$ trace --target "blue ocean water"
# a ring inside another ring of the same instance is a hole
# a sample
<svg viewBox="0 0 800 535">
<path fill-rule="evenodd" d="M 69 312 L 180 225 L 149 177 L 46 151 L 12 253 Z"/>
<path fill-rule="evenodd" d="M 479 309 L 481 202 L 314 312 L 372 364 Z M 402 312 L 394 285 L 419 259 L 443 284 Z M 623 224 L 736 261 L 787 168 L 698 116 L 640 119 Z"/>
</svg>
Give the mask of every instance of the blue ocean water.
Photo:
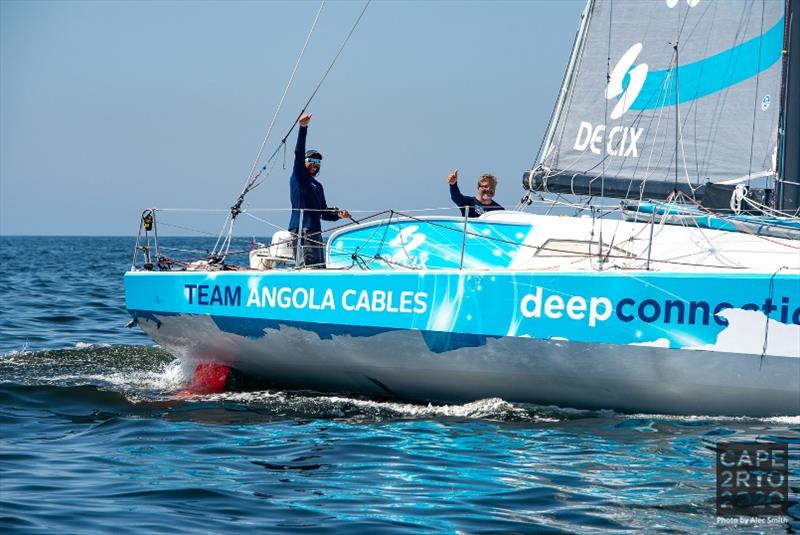
<svg viewBox="0 0 800 535">
<path fill-rule="evenodd" d="M 790 446 L 790 517 L 751 529 L 772 534 L 800 531 L 800 418 L 736 418 L 636 415 L 514 404 L 495 398 L 455 406 L 388 402 L 341 395 L 247 389 L 177 400 L 175 394 L 190 377 L 191 367 L 158 348 L 137 329 L 126 329 L 122 275 L 130 264 L 134 238 L 0 237 L 0 530 L 8 532 L 222 533 L 248 529 L 263 532 L 429 533 L 528 532 L 703 532 L 730 531 L 715 519 L 715 443 L 722 439 L 789 442 Z M 175 247 L 200 254 L 214 243 L 198 239 L 169 240 Z"/>
</svg>

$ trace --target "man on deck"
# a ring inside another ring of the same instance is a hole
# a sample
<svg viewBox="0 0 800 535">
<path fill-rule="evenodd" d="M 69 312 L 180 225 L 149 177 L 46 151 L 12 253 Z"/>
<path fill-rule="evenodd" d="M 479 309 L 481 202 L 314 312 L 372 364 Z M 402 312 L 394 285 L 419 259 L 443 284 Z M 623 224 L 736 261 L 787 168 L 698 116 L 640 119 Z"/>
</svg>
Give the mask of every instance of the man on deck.
<svg viewBox="0 0 800 535">
<path fill-rule="evenodd" d="M 322 154 L 315 150 L 306 150 L 306 140 L 308 128 L 312 115 L 304 112 L 298 120 L 299 128 L 293 170 L 290 180 L 290 197 L 292 208 L 289 230 L 296 237 L 302 227 L 302 239 L 300 245 L 302 249 L 300 264 L 310 267 L 324 268 L 324 249 L 322 241 L 321 219 L 332 221 L 351 217 L 350 212 L 333 207 L 328 207 L 325 198 L 323 186 L 317 179 L 321 166 Z M 302 210 L 302 223 L 300 220 Z"/>
<path fill-rule="evenodd" d="M 460 190 L 457 183 L 458 177 L 458 171 L 456 168 L 448 177 L 451 199 L 461 210 L 463 216 L 468 209 L 468 217 L 478 217 L 487 211 L 504 210 L 504 208 L 493 200 L 496 191 L 497 179 L 494 175 L 487 173 L 481 175 L 478 180 L 477 189 L 477 195 L 473 197 L 467 197 L 461 194 Z"/>
</svg>

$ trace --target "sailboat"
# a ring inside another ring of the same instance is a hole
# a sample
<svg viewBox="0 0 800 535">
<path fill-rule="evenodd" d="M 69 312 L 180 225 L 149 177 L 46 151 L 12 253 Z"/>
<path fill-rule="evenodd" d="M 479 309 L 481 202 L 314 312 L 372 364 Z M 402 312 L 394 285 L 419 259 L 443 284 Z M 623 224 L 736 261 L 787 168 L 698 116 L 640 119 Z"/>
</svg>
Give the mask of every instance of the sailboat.
<svg viewBox="0 0 800 535">
<path fill-rule="evenodd" d="M 177 269 L 175 263 L 163 263 L 151 244 L 157 225 L 151 210 L 143 217 L 132 269 L 125 276 L 126 305 L 134 321 L 156 342 L 177 356 L 226 366 L 273 386 L 447 403 L 497 396 L 513 402 L 632 412 L 763 416 L 800 414 L 800 63 L 800 2 L 754 1 L 653 0 L 636 2 L 589 0 L 584 10 L 562 87 L 537 162 L 523 175 L 524 206 L 552 194 L 551 203 L 597 197 L 604 205 L 583 202 L 575 218 L 520 211 L 493 211 L 474 219 L 392 213 L 334 231 L 326 240 L 326 269 L 304 269 L 295 264 L 284 233 L 273 236 L 273 246 L 253 250 L 250 266 L 227 266 L 214 258 Z"/>
</svg>

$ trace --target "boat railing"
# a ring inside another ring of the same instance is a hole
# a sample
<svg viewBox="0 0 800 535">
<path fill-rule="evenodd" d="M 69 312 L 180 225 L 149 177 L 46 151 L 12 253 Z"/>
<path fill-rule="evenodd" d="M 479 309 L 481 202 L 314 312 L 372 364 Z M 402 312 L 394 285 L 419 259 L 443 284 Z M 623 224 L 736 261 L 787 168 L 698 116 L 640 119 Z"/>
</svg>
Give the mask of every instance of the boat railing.
<svg viewBox="0 0 800 535">
<path fill-rule="evenodd" d="M 245 209 L 240 213 L 261 227 L 247 238 L 235 238 L 222 258 L 216 250 L 221 239 L 215 234 L 175 220 L 180 217 L 208 214 L 218 221 L 223 210 L 204 210 L 151 208 L 144 211 L 140 219 L 132 260 L 132 270 L 160 271 L 208 271 L 250 269 L 297 269 L 327 267 L 331 269 L 374 269 L 377 261 L 382 269 L 418 269 L 426 267 L 395 259 L 386 251 L 391 248 L 387 234 L 390 228 L 400 239 L 399 250 L 405 253 L 409 244 L 404 242 L 407 238 L 400 230 L 404 224 L 407 231 L 416 226 L 425 233 L 441 236 L 456 263 L 450 262 L 446 267 L 462 269 L 475 266 L 475 252 L 483 249 L 484 256 L 498 252 L 500 247 L 504 248 L 503 254 L 508 255 L 511 249 L 531 248 L 521 237 L 489 235 L 481 219 L 471 219 L 456 207 L 398 210 L 385 210 L 376 212 L 354 211 L 354 217 L 312 235 L 295 234 L 273 220 L 287 221 L 290 209 Z M 347 250 L 329 250 L 329 257 L 333 265 L 305 265 L 302 261 L 304 247 L 325 248 L 331 235 L 358 227 L 372 229 L 360 237 L 359 243 Z M 168 235 L 160 231 L 165 228 L 172 233 L 177 231 L 188 232 L 196 237 Z M 269 239 L 255 238 L 265 234 L 264 227 L 268 228 Z M 299 210 L 301 219 L 307 210 Z M 241 260 L 242 254 L 250 257 Z M 563 251 L 565 255 L 574 251 Z"/>
<path fill-rule="evenodd" d="M 237 227 L 237 232 L 224 251 L 219 251 L 220 233 L 201 229 L 218 227 L 221 215 L 229 210 L 149 208 L 140 216 L 131 270 L 168 271 L 180 270 L 203 271 L 250 269 L 301 269 L 319 267 L 334 269 L 420 269 L 419 265 L 391 257 L 384 246 L 389 228 L 396 234 L 402 221 L 413 222 L 433 233 L 448 234 L 448 252 L 455 258 L 446 267 L 463 269 L 474 266 L 475 249 L 509 245 L 529 255 L 595 258 L 591 263 L 594 269 L 618 268 L 649 269 L 654 262 L 663 263 L 663 259 L 654 257 L 653 242 L 663 226 L 679 224 L 697 229 L 727 230 L 757 235 L 797 239 L 800 234 L 800 222 L 793 220 L 712 213 L 674 199 L 606 206 L 571 201 L 560 196 L 554 199 L 534 199 L 523 207 L 533 206 L 533 212 L 545 215 L 585 215 L 592 220 L 591 233 L 579 243 L 586 245 L 583 253 L 554 244 L 533 245 L 525 243 L 523 238 L 488 236 L 476 231 L 475 224 L 455 207 L 403 210 L 353 211 L 353 219 L 339 221 L 318 234 L 297 236 L 285 228 L 292 209 L 243 209 Z M 328 238 L 359 227 L 373 229 L 362 234 L 364 241 L 345 250 L 328 247 L 327 265 L 312 266 L 302 264 L 303 247 L 327 248 Z M 608 218 L 643 223 L 635 236 L 625 237 L 630 244 L 634 239 L 640 244 L 635 247 L 625 245 L 626 251 L 618 251 L 621 239 L 614 235 L 616 225 L 603 228 L 603 221 Z M 195 219 L 199 217 L 210 218 L 198 227 Z M 400 247 L 405 253 L 406 244 L 400 242 Z"/>
<path fill-rule="evenodd" d="M 221 254 L 217 249 L 220 242 L 219 234 L 207 229 L 219 223 L 220 215 L 226 213 L 227 209 L 211 209 L 157 208 L 153 207 L 143 211 L 140 217 L 131 262 L 131 270 L 160 271 L 189 270 L 228 270 L 245 269 L 249 263 L 247 258 L 242 259 L 258 248 L 283 250 L 281 257 L 272 258 L 276 267 L 287 269 L 312 268 L 302 264 L 302 247 L 325 247 L 328 237 L 333 233 L 345 228 L 380 220 L 402 217 L 424 221 L 426 216 L 461 216 L 456 207 L 412 209 L 401 212 L 392 210 L 372 211 L 361 210 L 352 211 L 353 217 L 347 220 L 342 220 L 318 234 L 311 235 L 291 233 L 285 223 L 293 209 L 273 209 L 251 208 L 241 210 L 242 219 L 249 219 L 249 225 L 240 225 L 240 231 L 236 233 L 229 249 Z M 198 225 L 197 218 L 206 216 L 209 220 Z M 299 210 L 301 219 L 308 209 Z M 287 249 L 292 251 L 290 258 L 284 253 Z M 302 246 L 297 247 L 298 240 Z"/>
<path fill-rule="evenodd" d="M 302 247 L 326 247 L 327 238 L 341 229 L 382 221 L 376 229 L 404 220 L 416 222 L 440 233 L 460 233 L 460 238 L 453 237 L 453 245 L 458 239 L 460 251 L 454 251 L 458 259 L 457 268 L 463 269 L 469 244 L 476 240 L 490 244 L 500 242 L 521 247 L 530 247 L 517 238 L 506 239 L 485 235 L 470 229 L 470 219 L 456 207 L 353 212 L 354 218 L 324 229 L 320 235 L 296 235 L 274 220 L 287 221 L 292 209 L 242 209 L 241 215 L 258 226 L 254 229 L 242 228 L 223 255 L 217 249 L 221 239 L 218 233 L 199 229 L 196 223 L 183 223 L 175 218 L 208 216 L 212 218 L 205 226 L 218 224 L 220 215 L 229 211 L 224 209 L 193 209 L 149 208 L 141 214 L 132 260 L 132 270 L 165 271 L 181 270 L 200 271 L 233 270 L 254 267 L 251 258 L 240 259 L 242 255 L 253 256 L 254 250 L 263 252 L 261 257 L 269 268 L 292 269 L 323 267 L 302 264 Z M 570 201 L 560 196 L 553 199 L 534 199 L 516 208 L 533 205 L 547 215 L 551 213 L 577 215 L 584 212 L 601 222 L 604 218 L 621 217 L 622 211 L 619 205 L 602 206 Z M 358 266 L 365 269 L 368 264 L 376 260 L 393 267 L 414 268 L 406 264 L 395 265 L 386 255 L 366 254 L 366 247 L 357 247 L 353 250 L 340 253 L 353 261 L 350 268 Z M 608 243 L 603 243 L 602 231 L 598 236 L 598 243 L 588 248 L 588 255 L 599 256 L 599 264 L 603 264 L 611 255 Z M 445 225 L 441 219 L 462 221 L 457 225 Z M 369 239 L 382 240 L 386 236 L 373 233 Z M 264 234 L 265 227 L 270 240 L 255 238 Z M 171 235 L 159 234 L 161 228 L 166 228 Z M 559 251 L 572 256 L 575 251 Z M 308 209 L 299 211 L 301 219 Z M 183 236 L 173 236 L 174 232 L 183 232 Z"/>
</svg>

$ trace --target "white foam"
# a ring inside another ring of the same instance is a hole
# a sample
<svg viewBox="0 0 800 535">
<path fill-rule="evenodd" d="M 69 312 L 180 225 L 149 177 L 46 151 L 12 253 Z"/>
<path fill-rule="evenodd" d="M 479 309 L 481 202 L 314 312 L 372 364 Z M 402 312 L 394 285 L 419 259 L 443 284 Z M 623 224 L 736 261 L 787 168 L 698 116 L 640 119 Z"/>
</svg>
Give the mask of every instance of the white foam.
<svg viewBox="0 0 800 535">
<path fill-rule="evenodd" d="M 174 391 L 185 386 L 191 378 L 195 368 L 195 363 L 187 359 L 175 359 L 165 365 L 159 373 L 148 373 L 145 379 L 151 388 L 163 391 Z"/>
<path fill-rule="evenodd" d="M 646 414 L 615 414 L 619 417 L 625 417 L 635 419 L 647 419 L 671 421 L 697 422 L 710 421 L 717 422 L 721 421 L 744 422 L 754 422 L 774 424 L 791 426 L 796 425 L 800 425 L 800 416 L 785 416 L 763 417 L 741 416 L 701 415 L 678 415 Z"/>
<path fill-rule="evenodd" d="M 28 347 L 26 346 L 21 349 L 17 350 L 12 350 L 1 355 L 0 354 L 0 358 L 8 359 L 10 360 L 15 357 L 28 355 L 34 352 L 26 348 Z"/>
<path fill-rule="evenodd" d="M 560 419 L 532 415 L 529 411 L 499 398 L 487 398 L 463 404 L 423 405 L 408 403 L 377 401 L 339 396 L 311 396 L 291 395 L 278 391 L 260 391 L 256 392 L 233 392 L 191 396 L 187 401 L 224 401 L 246 403 L 276 403 L 321 409 L 340 417 L 345 416 L 345 409 L 357 408 L 363 411 L 365 416 L 388 412 L 393 417 L 433 418 L 440 417 L 478 419 L 504 419 L 514 418 L 546 422 L 556 422 Z"/>
<path fill-rule="evenodd" d="M 159 369 L 142 371 L 125 370 L 108 373 L 79 373 L 52 375 L 47 378 L 46 383 L 53 384 L 76 383 L 76 382 L 110 386 L 117 390 L 130 394 L 131 390 L 138 393 L 133 396 L 138 399 L 146 392 L 163 392 L 166 396 L 185 386 L 191 377 L 194 367 L 190 362 L 188 367 L 185 362 L 175 359 Z"/>
</svg>

